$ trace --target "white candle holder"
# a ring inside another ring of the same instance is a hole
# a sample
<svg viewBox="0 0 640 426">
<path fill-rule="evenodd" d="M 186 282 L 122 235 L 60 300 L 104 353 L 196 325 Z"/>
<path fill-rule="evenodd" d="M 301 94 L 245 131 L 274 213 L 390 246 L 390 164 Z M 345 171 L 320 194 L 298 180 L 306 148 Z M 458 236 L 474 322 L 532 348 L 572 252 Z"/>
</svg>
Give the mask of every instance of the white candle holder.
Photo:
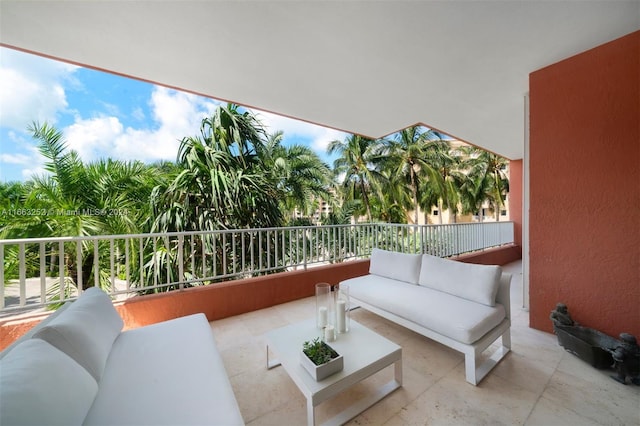
<svg viewBox="0 0 640 426">
<path fill-rule="evenodd" d="M 350 322 L 350 308 L 349 285 L 343 284 L 339 286 L 336 292 L 336 310 L 335 308 L 336 316 L 336 329 L 337 333 L 341 334 L 349 332 Z"/>
<path fill-rule="evenodd" d="M 326 342 L 331 342 L 335 341 L 337 336 L 335 327 L 332 325 L 326 325 L 328 326 L 324 327 L 323 334 L 323 341 Z"/>
<path fill-rule="evenodd" d="M 333 297 L 330 284 L 326 283 L 317 283 L 315 287 L 316 299 L 316 327 L 322 330 L 328 325 L 333 325 L 332 317 L 335 316 Z"/>
</svg>

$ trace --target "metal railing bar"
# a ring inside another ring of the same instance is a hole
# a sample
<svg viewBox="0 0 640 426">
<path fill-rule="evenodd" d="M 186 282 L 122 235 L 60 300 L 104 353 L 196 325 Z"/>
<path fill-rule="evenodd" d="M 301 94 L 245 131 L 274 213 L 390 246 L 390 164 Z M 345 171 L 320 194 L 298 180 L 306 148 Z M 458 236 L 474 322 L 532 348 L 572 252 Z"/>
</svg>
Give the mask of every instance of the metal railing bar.
<svg viewBox="0 0 640 426">
<path fill-rule="evenodd" d="M 60 282 L 60 300 L 71 300 L 76 294 L 70 290 L 78 289 L 78 295 L 86 286 L 82 268 L 86 251 L 93 244 L 93 263 L 94 285 L 99 286 L 101 274 L 110 279 L 109 286 L 113 295 L 151 291 L 161 291 L 168 287 L 183 288 L 188 285 L 198 285 L 284 270 L 293 270 L 323 263 L 330 263 L 368 257 L 374 247 L 413 253 L 428 253 L 444 257 L 493 247 L 513 242 L 513 222 L 508 222 L 437 225 L 395 224 L 356 224 L 181 232 L 144 234 L 0 240 L 0 256 L 3 260 L 0 270 L 1 283 L 6 279 L 6 246 L 17 246 L 20 294 L 19 305 L 6 306 L 6 290 L 1 286 L 0 308 L 2 312 L 26 306 L 47 306 L 59 300 L 47 301 L 47 257 L 51 257 L 52 271 L 57 263 Z M 40 273 L 39 303 L 27 302 L 25 291 L 27 275 Z M 138 266 L 137 282 L 130 280 L 134 258 Z M 65 255 L 65 244 L 73 241 L 76 249 Z M 67 257 L 75 259 L 76 271 L 68 270 L 70 263 Z M 100 264 L 100 250 L 105 249 L 104 269 Z M 201 276 L 195 275 L 201 259 Z M 153 274 L 153 278 L 145 276 L 145 270 Z M 124 256 L 121 255 L 121 244 L 125 245 Z M 144 263 L 145 256 L 151 256 L 148 263 Z M 190 270 L 185 264 L 190 257 Z M 124 279 L 117 279 L 124 270 Z M 135 255 L 136 240 L 139 252 Z M 106 250 L 110 251 L 107 263 Z M 217 267 L 221 262 L 222 270 Z"/>
</svg>

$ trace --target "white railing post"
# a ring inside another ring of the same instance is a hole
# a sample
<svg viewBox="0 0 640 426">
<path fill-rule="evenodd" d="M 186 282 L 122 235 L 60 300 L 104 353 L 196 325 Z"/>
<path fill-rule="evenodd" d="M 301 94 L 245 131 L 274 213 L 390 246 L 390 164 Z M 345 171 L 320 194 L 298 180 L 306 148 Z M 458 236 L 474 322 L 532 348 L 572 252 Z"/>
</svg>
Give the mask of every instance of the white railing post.
<svg viewBox="0 0 640 426">
<path fill-rule="evenodd" d="M 130 274 L 130 249 L 129 245 L 131 240 L 127 237 L 124 241 L 125 247 L 125 267 L 126 291 L 130 290 L 130 281 L 131 283 Z"/>
<path fill-rule="evenodd" d="M 58 260 L 59 264 L 59 273 L 60 295 L 60 301 L 65 300 L 65 290 L 66 286 L 65 279 L 64 260 L 65 262 L 64 242 L 60 240 L 59 245 L 59 256 Z"/>
<path fill-rule="evenodd" d="M 19 247 L 19 272 L 20 294 L 20 306 L 26 305 L 26 278 L 25 255 L 25 244 L 20 242 Z"/>
<path fill-rule="evenodd" d="M 302 237 L 302 241 L 303 263 L 303 269 L 307 271 L 307 264 L 308 266 L 307 257 L 307 236 L 306 231 L 305 233 L 304 230 L 301 233 Z"/>
<path fill-rule="evenodd" d="M 77 240 L 76 245 L 76 261 L 77 277 L 76 275 L 78 293 L 81 294 L 83 287 L 83 271 L 82 264 L 83 266 L 82 251 L 82 242 Z"/>
<path fill-rule="evenodd" d="M 99 240 L 96 238 L 94 241 L 94 286 L 99 288 L 100 286 L 100 277 L 99 256 Z"/>
<path fill-rule="evenodd" d="M 109 249 L 110 271 L 110 275 L 111 291 L 113 294 L 116 290 L 115 277 L 115 241 L 112 237 L 109 241 Z"/>
<path fill-rule="evenodd" d="M 139 238 L 139 283 L 142 287 L 144 284 L 144 259 L 143 238 Z"/>
<path fill-rule="evenodd" d="M 178 277 L 179 287 L 181 291 L 184 287 L 184 254 L 183 250 L 184 242 L 184 234 L 180 234 L 178 237 L 178 273 Z"/>
<path fill-rule="evenodd" d="M 40 267 L 40 300 L 43 305 L 46 301 L 46 260 L 45 243 L 41 242 L 39 245 Z"/>
</svg>

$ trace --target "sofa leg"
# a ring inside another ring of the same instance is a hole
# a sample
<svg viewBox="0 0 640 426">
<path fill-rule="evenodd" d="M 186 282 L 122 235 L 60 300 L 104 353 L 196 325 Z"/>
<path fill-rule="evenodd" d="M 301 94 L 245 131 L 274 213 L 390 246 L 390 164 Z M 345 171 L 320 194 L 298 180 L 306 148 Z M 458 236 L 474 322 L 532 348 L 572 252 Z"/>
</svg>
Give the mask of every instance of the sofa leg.
<svg viewBox="0 0 640 426">
<path fill-rule="evenodd" d="M 502 334 L 501 338 L 502 346 L 506 348 L 511 349 L 511 340 L 510 329 L 509 329 Z"/>
<path fill-rule="evenodd" d="M 477 364 L 479 354 L 472 350 L 465 353 L 465 367 L 466 381 L 474 385 L 475 386 L 510 352 L 511 342 L 510 330 L 508 328 L 501 336 L 501 344 L 491 355 L 488 359 L 481 364 Z"/>
<path fill-rule="evenodd" d="M 476 379 L 476 356 L 475 352 L 471 353 L 465 353 L 465 369 L 466 381 L 476 386 L 478 382 Z"/>
</svg>

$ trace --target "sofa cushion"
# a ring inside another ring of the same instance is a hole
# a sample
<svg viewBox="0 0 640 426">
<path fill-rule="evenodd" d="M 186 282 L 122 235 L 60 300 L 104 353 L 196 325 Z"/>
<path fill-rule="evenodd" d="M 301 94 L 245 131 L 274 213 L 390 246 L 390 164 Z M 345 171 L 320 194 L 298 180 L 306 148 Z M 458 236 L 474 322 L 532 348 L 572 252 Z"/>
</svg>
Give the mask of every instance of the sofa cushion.
<svg viewBox="0 0 640 426">
<path fill-rule="evenodd" d="M 123 328 L 123 322 L 113 305 L 109 296 L 100 289 L 94 287 L 88 289 L 61 315 L 57 317 L 37 332 L 34 336 L 45 340 L 71 357 L 82 366 L 94 377 L 96 381 L 100 381 L 105 364 L 113 343 Z"/>
<path fill-rule="evenodd" d="M 481 265 L 465 263 L 441 258 L 425 254 L 423 256 L 418 284 L 427 287 L 490 306 L 495 306 L 495 299 L 500 283 L 501 267 L 493 265 Z"/>
<path fill-rule="evenodd" d="M 217 350 L 210 325 L 203 314 L 195 314 L 122 332 L 113 345 L 95 401 L 85 420 L 85 425 L 210 425 L 215 424 L 229 426 L 244 423 L 221 357 Z"/>
<path fill-rule="evenodd" d="M 374 248 L 371 252 L 369 273 L 384 277 L 407 282 L 414 284 L 418 284 L 421 260 L 421 255 L 417 254 L 408 254 L 390 251 Z"/>
<path fill-rule="evenodd" d="M 98 391 L 98 385 L 92 376 L 80 365 L 64 353 L 41 339 L 29 339 L 15 346 L 0 362 L 0 425 L 81 425 Z"/>
<path fill-rule="evenodd" d="M 506 315 L 504 307 L 499 304 L 493 307 L 471 301 L 446 293 L 421 286 L 416 286 L 403 282 L 373 275 L 367 275 L 346 280 L 341 282 L 349 285 L 351 297 L 405 319 L 430 330 L 465 344 L 472 344 L 502 322 Z"/>
</svg>

